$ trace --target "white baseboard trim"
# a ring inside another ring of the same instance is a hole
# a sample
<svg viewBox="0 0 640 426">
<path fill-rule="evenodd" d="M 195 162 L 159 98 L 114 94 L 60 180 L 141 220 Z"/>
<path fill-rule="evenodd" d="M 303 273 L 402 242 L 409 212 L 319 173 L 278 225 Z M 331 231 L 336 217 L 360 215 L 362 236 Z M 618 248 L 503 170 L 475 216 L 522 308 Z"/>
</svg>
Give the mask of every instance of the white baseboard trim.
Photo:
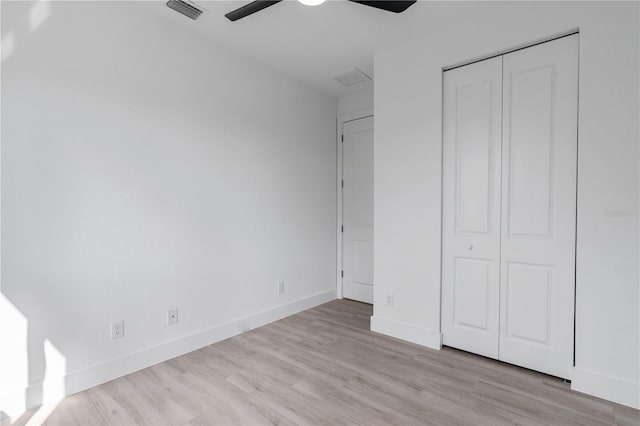
<svg viewBox="0 0 640 426">
<path fill-rule="evenodd" d="M 377 332 L 383 334 L 396 338 L 434 349 L 440 350 L 442 345 L 442 338 L 441 333 L 432 330 L 419 327 L 406 323 L 377 316 L 371 316 L 371 331 Z"/>
<path fill-rule="evenodd" d="M 322 304 L 336 299 L 336 290 L 333 289 L 281 305 L 215 326 L 206 330 L 201 331 L 102 363 L 69 373 L 62 377 L 35 384 L 0 395 L 0 421 L 10 421 L 26 411 L 39 406 L 55 403 L 62 398 L 112 380 L 201 348 Z M 58 392 L 45 392 L 49 388 L 55 388 Z"/>
<path fill-rule="evenodd" d="M 605 399 L 611 401 L 634 408 L 640 409 L 640 384 L 627 381 L 617 378 L 574 367 L 572 377 L 571 389 L 580 392 Z"/>
</svg>

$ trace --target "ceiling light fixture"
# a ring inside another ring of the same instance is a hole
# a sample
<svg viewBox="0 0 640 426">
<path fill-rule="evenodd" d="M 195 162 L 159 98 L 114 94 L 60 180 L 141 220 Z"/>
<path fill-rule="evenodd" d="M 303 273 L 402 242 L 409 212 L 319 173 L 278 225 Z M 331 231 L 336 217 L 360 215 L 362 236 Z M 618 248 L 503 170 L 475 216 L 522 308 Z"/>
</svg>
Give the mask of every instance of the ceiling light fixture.
<svg viewBox="0 0 640 426">
<path fill-rule="evenodd" d="M 307 6 L 316 6 L 321 4 L 325 2 L 325 0 L 297 0 L 301 3 Z"/>
</svg>

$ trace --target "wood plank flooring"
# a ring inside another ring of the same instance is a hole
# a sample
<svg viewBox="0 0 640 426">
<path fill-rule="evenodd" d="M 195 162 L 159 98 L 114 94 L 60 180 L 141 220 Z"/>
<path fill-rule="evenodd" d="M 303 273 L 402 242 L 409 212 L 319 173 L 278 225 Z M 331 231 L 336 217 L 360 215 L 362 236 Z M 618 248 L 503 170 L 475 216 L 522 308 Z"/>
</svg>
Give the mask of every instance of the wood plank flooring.
<svg viewBox="0 0 640 426">
<path fill-rule="evenodd" d="M 449 348 L 436 351 L 369 332 L 371 306 L 347 300 L 337 300 L 71 396 L 62 401 L 44 422 L 48 425 L 252 425 L 275 424 L 332 425 L 354 424 L 371 425 L 457 425 L 461 424 L 490 425 L 516 424 L 525 425 L 640 425 L 640 411 L 572 391 L 559 379 Z M 27 424 L 34 411 L 19 418 L 17 424 Z"/>
</svg>

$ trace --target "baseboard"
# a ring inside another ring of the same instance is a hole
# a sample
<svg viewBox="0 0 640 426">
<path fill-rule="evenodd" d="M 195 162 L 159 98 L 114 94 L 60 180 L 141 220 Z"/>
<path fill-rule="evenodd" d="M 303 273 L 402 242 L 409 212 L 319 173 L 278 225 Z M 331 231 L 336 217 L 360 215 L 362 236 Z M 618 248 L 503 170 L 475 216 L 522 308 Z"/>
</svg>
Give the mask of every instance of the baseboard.
<svg viewBox="0 0 640 426">
<path fill-rule="evenodd" d="M 12 419 L 26 411 L 41 405 L 51 404 L 62 398 L 162 362 L 278 320 L 335 299 L 337 290 L 333 289 L 278 306 L 221 324 L 205 330 L 195 333 L 102 363 L 69 373 L 63 377 L 31 385 L 26 388 L 19 389 L 0 396 L 0 417 L 4 417 L 3 422 Z M 44 397 L 42 390 L 49 388 L 63 389 L 62 391 L 45 393 L 53 396 Z"/>
<path fill-rule="evenodd" d="M 441 333 L 432 330 L 419 327 L 406 323 L 377 316 L 371 316 L 371 331 L 376 332 L 424 346 L 434 349 L 440 350 L 442 340 Z"/>
<path fill-rule="evenodd" d="M 580 392 L 605 399 L 611 401 L 634 408 L 640 409 L 640 384 L 626 381 L 621 379 L 596 373 L 576 367 L 573 368 L 571 389 Z"/>
</svg>

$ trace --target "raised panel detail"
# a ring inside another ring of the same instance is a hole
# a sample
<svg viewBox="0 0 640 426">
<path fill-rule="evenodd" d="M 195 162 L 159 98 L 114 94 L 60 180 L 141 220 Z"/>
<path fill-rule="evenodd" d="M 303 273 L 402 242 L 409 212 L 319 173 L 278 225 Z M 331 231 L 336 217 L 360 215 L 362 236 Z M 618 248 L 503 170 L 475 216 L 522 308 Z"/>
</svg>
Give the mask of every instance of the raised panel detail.
<svg viewBox="0 0 640 426">
<path fill-rule="evenodd" d="M 475 259 L 456 257 L 454 267 L 454 326 L 469 327 L 480 330 L 486 330 L 488 325 L 488 310 L 490 303 L 489 299 L 490 291 L 489 271 L 490 261 L 485 259 Z"/>
<path fill-rule="evenodd" d="M 354 132 L 353 137 L 353 155 L 352 159 L 353 175 L 353 223 L 373 225 L 373 160 L 373 131 L 369 129 L 364 131 Z"/>
<path fill-rule="evenodd" d="M 511 262 L 507 265 L 506 290 L 506 337 L 512 339 L 519 339 L 540 344 L 548 345 L 551 326 L 551 317 L 552 267 L 547 265 L 539 265 Z"/>
<path fill-rule="evenodd" d="M 508 149 L 509 155 L 508 228 L 510 236 L 528 236 L 547 237 L 552 235 L 552 189 L 554 161 L 553 145 L 556 90 L 555 83 L 555 67 L 551 65 L 510 73 L 510 109 L 507 114 L 509 125 Z"/>
<path fill-rule="evenodd" d="M 353 282 L 356 283 L 368 285 L 373 285 L 373 242 L 367 241 L 353 241 Z"/>
<path fill-rule="evenodd" d="M 494 195 L 491 191 L 494 171 L 493 158 L 492 112 L 494 109 L 492 105 L 494 86 L 491 80 L 480 80 L 471 84 L 458 85 L 456 92 L 455 144 L 455 233 L 463 232 L 486 233 L 490 231 L 491 201 Z"/>
</svg>

